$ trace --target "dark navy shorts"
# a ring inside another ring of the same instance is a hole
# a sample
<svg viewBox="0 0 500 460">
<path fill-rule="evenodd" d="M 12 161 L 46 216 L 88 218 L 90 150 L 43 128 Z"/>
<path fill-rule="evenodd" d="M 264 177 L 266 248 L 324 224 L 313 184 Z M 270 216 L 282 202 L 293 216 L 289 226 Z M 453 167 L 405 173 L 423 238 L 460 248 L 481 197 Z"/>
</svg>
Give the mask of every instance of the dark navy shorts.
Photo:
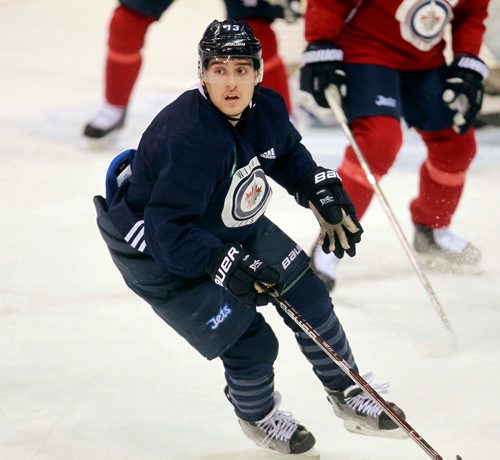
<svg viewBox="0 0 500 460">
<path fill-rule="evenodd" d="M 224 0 L 227 12 L 227 19 L 252 18 L 259 18 L 267 20 L 271 22 L 275 19 L 279 18 L 283 18 L 283 10 L 281 6 L 276 5 L 272 5 L 268 2 L 264 0 L 257 0 L 253 2 L 246 2 L 243 0 Z"/>
<path fill-rule="evenodd" d="M 271 21 L 277 18 L 283 18 L 283 9 L 279 6 L 274 6 L 263 0 L 256 0 L 254 6 L 245 6 L 244 0 L 224 0 L 228 19 L 249 18 L 257 17 Z M 119 0 L 120 4 L 132 10 L 145 16 L 152 17 L 159 19 L 162 15 L 175 0 Z"/>
<path fill-rule="evenodd" d="M 152 17 L 159 19 L 162 15 L 175 0 L 119 0 L 119 3 L 124 6 L 135 12 L 139 13 L 145 16 Z"/>
<path fill-rule="evenodd" d="M 425 131 L 433 131 L 447 128 L 452 125 L 454 112 L 449 109 L 442 101 L 442 95 L 444 88 L 444 80 L 445 66 L 423 71 L 400 71 L 383 66 L 364 64 L 346 64 L 347 83 L 348 87 L 347 95 L 343 103 L 344 109 L 349 120 L 378 115 L 383 115 L 405 120 L 408 125 Z"/>
<path fill-rule="evenodd" d="M 104 198 L 98 196 L 94 198 L 97 214 L 97 225 L 115 264 L 121 273 L 128 287 L 151 306 L 156 313 L 199 352 L 208 359 L 214 359 L 232 346 L 247 329 L 256 316 L 256 308 L 245 305 L 223 288 L 215 284 L 208 275 L 198 278 L 185 278 L 174 275 L 160 268 L 149 255 L 139 252 L 126 243 L 109 219 Z M 309 257 L 291 239 L 266 217 L 262 217 L 257 232 L 249 239 L 241 243 L 251 254 L 277 270 L 282 277 L 278 288 L 282 293 L 309 268 Z"/>
</svg>

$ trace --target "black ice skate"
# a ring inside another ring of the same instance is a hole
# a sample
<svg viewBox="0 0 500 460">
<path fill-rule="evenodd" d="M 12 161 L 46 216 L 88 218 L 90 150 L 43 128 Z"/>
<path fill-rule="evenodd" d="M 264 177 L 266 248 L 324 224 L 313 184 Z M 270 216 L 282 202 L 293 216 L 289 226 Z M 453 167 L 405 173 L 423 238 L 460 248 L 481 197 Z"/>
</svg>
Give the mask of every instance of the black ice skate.
<svg viewBox="0 0 500 460">
<path fill-rule="evenodd" d="M 104 104 L 94 117 L 85 125 L 83 135 L 87 138 L 93 140 L 100 140 L 109 138 L 111 134 L 123 128 L 125 121 L 127 109 L 123 107 L 119 107 L 108 104 Z"/>
<path fill-rule="evenodd" d="M 274 392 L 274 406 L 267 416 L 256 422 L 249 422 L 239 419 L 238 420 L 246 436 L 253 441 L 260 447 L 286 454 L 302 454 L 302 456 L 313 457 L 318 455 L 317 451 L 313 448 L 315 444 L 315 438 L 305 427 L 301 425 L 294 419 L 290 413 L 278 410 L 282 399 L 279 392 Z"/>
<path fill-rule="evenodd" d="M 415 225 L 414 247 L 421 262 L 426 266 L 438 271 L 455 273 L 458 272 L 480 272 L 479 264 L 481 257 L 479 249 L 467 241 L 453 234 L 448 228 L 433 229 L 419 224 Z"/>
<path fill-rule="evenodd" d="M 343 391 L 337 391 L 327 390 L 327 397 L 333 408 L 335 415 L 344 420 L 344 427 L 349 431 L 353 433 L 372 436 L 395 438 L 407 438 L 406 433 L 400 429 L 396 423 L 383 411 L 381 406 L 376 403 L 357 385 L 353 385 Z M 386 393 L 389 385 L 388 383 L 380 383 L 378 384 L 371 384 L 372 388 L 379 393 Z M 400 408 L 393 403 L 389 403 L 396 411 L 401 418 L 406 419 L 405 414 Z M 371 373 L 363 377 L 369 384 L 373 377 Z"/>
</svg>

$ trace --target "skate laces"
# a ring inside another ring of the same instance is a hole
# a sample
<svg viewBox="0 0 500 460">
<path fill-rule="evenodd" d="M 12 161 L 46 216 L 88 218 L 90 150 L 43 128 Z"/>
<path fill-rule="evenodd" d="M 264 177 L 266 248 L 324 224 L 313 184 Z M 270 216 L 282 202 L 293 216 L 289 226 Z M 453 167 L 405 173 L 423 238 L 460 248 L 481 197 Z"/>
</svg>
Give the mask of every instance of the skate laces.
<svg viewBox="0 0 500 460">
<path fill-rule="evenodd" d="M 121 107 L 115 106 L 105 103 L 91 120 L 89 123 L 91 125 L 95 128 L 102 129 L 108 129 L 113 126 L 119 123 L 124 114 L 125 108 Z"/>
<path fill-rule="evenodd" d="M 272 440 L 276 440 L 288 442 L 293 434 L 297 430 L 298 422 L 293 417 L 290 412 L 280 411 L 278 408 L 281 402 L 281 396 L 277 391 L 275 394 L 275 402 L 273 410 L 263 419 L 255 423 L 256 425 L 266 433 L 266 436 L 260 443 L 262 447 L 268 447 Z"/>
<path fill-rule="evenodd" d="M 366 415 L 376 417 L 380 415 L 383 411 L 382 407 L 371 399 L 358 385 L 354 385 L 345 390 L 344 394 L 348 394 L 353 389 L 357 389 L 361 392 L 353 396 L 349 396 L 345 397 L 346 404 L 354 410 L 366 414 Z M 389 382 L 371 383 L 373 380 L 373 373 L 368 373 L 363 377 L 377 393 L 381 394 L 388 393 Z"/>
</svg>

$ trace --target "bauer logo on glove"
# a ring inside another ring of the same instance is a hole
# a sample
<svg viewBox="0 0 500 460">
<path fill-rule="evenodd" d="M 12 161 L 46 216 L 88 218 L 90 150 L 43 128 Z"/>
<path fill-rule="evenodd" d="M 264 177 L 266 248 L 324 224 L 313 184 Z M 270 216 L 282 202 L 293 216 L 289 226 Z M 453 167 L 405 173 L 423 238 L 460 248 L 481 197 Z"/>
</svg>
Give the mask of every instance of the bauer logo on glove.
<svg viewBox="0 0 500 460">
<path fill-rule="evenodd" d="M 319 167 L 304 179 L 296 196 L 297 203 L 312 210 L 320 225 L 320 234 L 318 242 L 325 253 L 333 252 L 337 258 L 342 258 L 345 252 L 352 258 L 356 252 L 356 244 L 360 242 L 363 230 L 357 218 L 353 204 L 343 187 L 341 179 L 335 171 Z"/>
<path fill-rule="evenodd" d="M 279 282 L 280 276 L 277 271 L 260 260 L 254 258 L 238 243 L 227 243 L 215 251 L 211 258 L 210 262 L 206 268 L 206 271 L 215 283 L 223 287 L 248 306 L 261 306 L 265 305 L 269 302 L 269 298 L 266 292 L 266 288 L 270 287 Z"/>
</svg>

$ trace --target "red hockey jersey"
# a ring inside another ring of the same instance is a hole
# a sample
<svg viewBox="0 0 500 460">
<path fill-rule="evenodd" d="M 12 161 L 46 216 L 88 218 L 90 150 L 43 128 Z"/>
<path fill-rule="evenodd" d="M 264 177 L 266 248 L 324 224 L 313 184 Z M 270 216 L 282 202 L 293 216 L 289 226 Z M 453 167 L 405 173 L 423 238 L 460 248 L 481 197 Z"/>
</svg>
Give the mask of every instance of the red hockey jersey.
<svg viewBox="0 0 500 460">
<path fill-rule="evenodd" d="M 487 15 L 488 0 L 308 0 L 305 18 L 305 33 L 307 42 L 328 41 L 343 49 L 345 61 L 351 63 L 365 63 L 382 65 L 401 70 L 423 70 L 442 65 L 444 61 L 443 51 L 446 45 L 444 35 L 447 24 L 451 24 L 452 47 L 454 55 L 464 53 L 478 55 L 485 29 L 484 21 Z"/>
</svg>

